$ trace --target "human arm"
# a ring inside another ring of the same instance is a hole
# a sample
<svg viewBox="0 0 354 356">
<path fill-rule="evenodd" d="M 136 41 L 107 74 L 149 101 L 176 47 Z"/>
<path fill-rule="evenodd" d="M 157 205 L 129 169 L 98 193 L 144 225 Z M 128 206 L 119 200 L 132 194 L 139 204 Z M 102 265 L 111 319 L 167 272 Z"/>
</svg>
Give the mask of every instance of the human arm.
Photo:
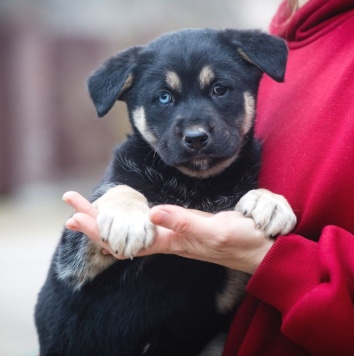
<svg viewBox="0 0 354 356">
<path fill-rule="evenodd" d="M 279 237 L 250 280 L 247 286 L 248 293 L 271 305 L 282 314 L 282 333 L 298 345 L 314 354 L 352 354 L 354 349 L 354 236 L 348 232 L 335 226 L 327 226 L 322 232 L 319 242 L 314 242 L 295 234 Z"/>
</svg>

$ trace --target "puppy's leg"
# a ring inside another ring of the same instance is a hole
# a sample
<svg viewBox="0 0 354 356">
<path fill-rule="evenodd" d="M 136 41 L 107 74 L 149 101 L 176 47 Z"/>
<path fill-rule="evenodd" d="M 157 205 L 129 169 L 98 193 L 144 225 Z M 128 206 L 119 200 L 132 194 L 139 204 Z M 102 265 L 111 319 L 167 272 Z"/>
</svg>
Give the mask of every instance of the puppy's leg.
<svg viewBox="0 0 354 356">
<path fill-rule="evenodd" d="M 221 356 L 226 342 L 227 334 L 225 333 L 219 333 L 221 334 L 217 334 L 214 338 L 209 341 L 202 351 L 197 355 L 200 356 Z"/>
<path fill-rule="evenodd" d="M 102 238 L 108 241 L 114 251 L 122 253 L 127 257 L 133 257 L 140 249 L 148 247 L 152 243 L 154 236 L 154 228 L 149 219 L 149 209 L 147 201 L 144 196 L 135 190 L 127 186 L 119 186 L 103 185 L 96 194 L 104 194 L 92 204 L 98 209 L 99 213 L 97 218 L 100 231 Z M 84 284 L 93 279 L 104 270 L 117 261 L 115 257 L 111 255 L 102 255 L 100 246 L 88 239 L 85 235 L 80 232 L 76 232 L 65 229 L 54 258 L 55 271 L 58 279 L 63 281 L 76 290 L 80 289 Z"/>
<path fill-rule="evenodd" d="M 100 246 L 89 240 L 85 235 L 80 232 L 76 232 L 65 229 L 60 243 L 54 257 L 54 267 L 57 278 L 67 284 L 74 289 L 78 290 L 85 284 L 118 260 L 112 255 L 102 255 Z"/>
<path fill-rule="evenodd" d="M 256 189 L 250 191 L 244 195 L 236 205 L 235 210 L 241 212 L 244 216 L 253 218 L 258 228 L 266 232 L 269 237 L 274 237 L 278 235 L 286 235 L 293 229 L 296 223 L 296 217 L 287 200 L 282 196 L 271 192 L 265 189 Z"/>
<path fill-rule="evenodd" d="M 150 222 L 149 215 L 149 207 L 146 198 L 139 192 L 125 185 L 120 185 L 110 189 L 101 197 L 93 203 L 98 210 L 98 215 L 97 220 L 102 240 L 107 241 L 116 254 L 122 254 L 126 257 L 134 257 L 142 248 L 146 248 L 153 242 L 155 229 L 154 225 Z"/>
</svg>

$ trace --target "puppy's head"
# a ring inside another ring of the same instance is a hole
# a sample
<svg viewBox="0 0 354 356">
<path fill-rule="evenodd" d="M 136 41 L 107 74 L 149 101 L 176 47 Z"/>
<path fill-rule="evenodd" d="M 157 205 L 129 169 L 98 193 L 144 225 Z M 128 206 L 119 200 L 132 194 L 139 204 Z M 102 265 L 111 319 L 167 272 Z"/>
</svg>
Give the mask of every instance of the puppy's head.
<svg viewBox="0 0 354 356">
<path fill-rule="evenodd" d="M 116 100 L 124 100 L 127 104 L 130 118 L 135 132 L 151 145 L 165 163 L 178 169 L 188 175 L 201 178 L 212 176 L 221 172 L 235 160 L 253 127 L 257 90 L 261 75 L 265 73 L 278 82 L 283 81 L 287 56 L 287 47 L 281 39 L 256 31 L 246 31 L 228 30 L 220 31 L 208 29 L 204 30 L 185 30 L 164 35 L 143 47 L 133 47 L 111 58 L 89 78 L 88 87 L 99 117 L 104 116 L 112 107 Z"/>
</svg>

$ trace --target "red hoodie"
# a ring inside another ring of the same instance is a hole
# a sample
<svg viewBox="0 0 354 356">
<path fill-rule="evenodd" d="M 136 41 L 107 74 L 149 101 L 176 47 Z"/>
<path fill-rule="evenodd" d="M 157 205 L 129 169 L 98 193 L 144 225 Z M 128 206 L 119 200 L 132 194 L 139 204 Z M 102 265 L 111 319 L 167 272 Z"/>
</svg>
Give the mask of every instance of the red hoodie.
<svg viewBox="0 0 354 356">
<path fill-rule="evenodd" d="M 236 315 L 225 348 L 224 355 L 354 355 L 354 17 L 354 0 L 310 0 L 284 25 L 287 3 L 282 4 L 271 26 L 272 33 L 284 37 L 289 45 L 289 60 L 284 84 L 278 84 L 265 76 L 261 83 L 258 100 L 256 134 L 263 142 L 262 168 L 259 185 L 285 196 L 292 206 L 298 218 L 298 224 L 293 234 L 279 237 L 247 285 L 247 295 Z"/>
</svg>

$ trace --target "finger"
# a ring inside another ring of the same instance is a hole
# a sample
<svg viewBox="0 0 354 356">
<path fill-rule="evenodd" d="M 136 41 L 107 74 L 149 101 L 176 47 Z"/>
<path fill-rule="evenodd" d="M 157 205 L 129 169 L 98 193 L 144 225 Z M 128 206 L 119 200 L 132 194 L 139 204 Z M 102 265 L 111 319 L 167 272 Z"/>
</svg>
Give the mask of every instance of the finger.
<svg viewBox="0 0 354 356">
<path fill-rule="evenodd" d="M 114 254 L 108 243 L 103 241 L 100 237 L 96 221 L 95 219 L 88 215 L 83 213 L 75 213 L 72 218 L 68 219 L 65 225 L 69 230 L 79 231 L 83 233 L 91 240 L 98 244 L 102 247 L 101 251 L 102 255 L 107 255 Z"/>
<path fill-rule="evenodd" d="M 177 245 L 179 240 L 177 234 L 173 231 L 160 226 L 156 226 L 155 235 L 154 240 L 150 246 L 139 251 L 137 257 L 149 255 L 154 254 L 178 254 L 179 249 Z"/>
<path fill-rule="evenodd" d="M 98 213 L 97 209 L 93 207 L 93 206 L 88 200 L 78 193 L 73 191 L 69 191 L 64 194 L 62 199 L 76 211 L 79 212 L 85 213 L 93 217 L 96 217 Z"/>
<path fill-rule="evenodd" d="M 192 209 L 186 209 L 190 212 L 196 215 L 207 217 L 213 216 L 214 214 L 206 212 L 200 210 Z"/>
<path fill-rule="evenodd" d="M 193 235 L 194 231 L 198 234 L 202 233 L 209 232 L 208 223 L 208 219 L 211 214 L 200 212 L 193 210 L 189 210 L 178 206 L 168 205 L 160 205 L 152 208 L 150 212 L 150 218 L 152 222 L 156 225 L 158 225 L 174 231 L 174 232 L 182 234 L 189 234 Z"/>
<path fill-rule="evenodd" d="M 85 234 L 87 237 L 96 242 L 100 242 L 101 240 L 99 231 L 96 219 L 89 215 L 85 213 L 82 213 L 78 212 L 80 213 L 76 213 L 69 219 L 68 219 L 65 225 L 67 228 L 75 231 L 79 231 Z"/>
</svg>

